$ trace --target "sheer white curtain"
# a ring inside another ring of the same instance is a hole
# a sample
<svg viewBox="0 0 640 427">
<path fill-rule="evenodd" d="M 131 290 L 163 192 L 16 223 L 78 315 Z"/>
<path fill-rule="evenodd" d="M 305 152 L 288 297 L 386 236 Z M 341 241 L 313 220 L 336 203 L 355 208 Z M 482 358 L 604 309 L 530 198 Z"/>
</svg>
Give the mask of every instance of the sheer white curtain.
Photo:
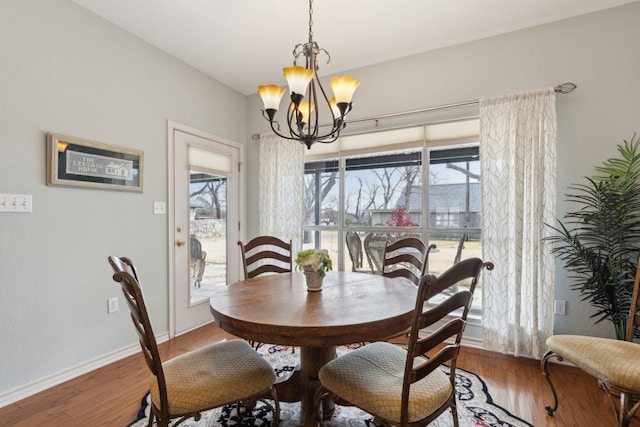
<svg viewBox="0 0 640 427">
<path fill-rule="evenodd" d="M 260 235 L 273 235 L 285 241 L 292 240 L 294 255 L 300 248 L 302 237 L 302 233 L 304 202 L 304 146 L 296 141 L 286 140 L 271 133 L 265 133 L 260 136 L 260 160 L 259 164 L 260 190 L 259 198 L 260 230 Z"/>
<path fill-rule="evenodd" d="M 480 101 L 480 155 L 482 171 L 483 225 L 483 258 L 496 264 L 495 270 L 483 276 L 483 344 L 485 348 L 501 352 L 540 358 L 545 350 L 545 339 L 553 333 L 554 267 L 555 262 L 548 243 L 542 240 L 552 232 L 545 224 L 553 224 L 555 220 L 556 184 L 556 117 L 554 88 L 549 88 Z"/>
</svg>

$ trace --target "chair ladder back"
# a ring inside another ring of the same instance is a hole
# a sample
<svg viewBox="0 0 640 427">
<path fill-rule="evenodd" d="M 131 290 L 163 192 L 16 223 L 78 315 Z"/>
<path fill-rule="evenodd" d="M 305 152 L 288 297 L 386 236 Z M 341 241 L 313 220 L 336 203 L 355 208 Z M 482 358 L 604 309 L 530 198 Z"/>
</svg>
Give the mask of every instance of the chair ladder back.
<svg viewBox="0 0 640 427">
<path fill-rule="evenodd" d="M 130 286 L 123 281 L 122 284 L 123 292 L 129 308 L 131 312 L 131 318 L 137 333 L 144 358 L 147 365 L 153 374 L 153 375 L 158 376 L 157 366 L 154 362 L 154 360 L 159 359 L 159 356 L 154 356 L 154 348 L 158 348 L 154 337 L 156 336 L 150 335 L 154 338 L 150 338 L 148 331 L 150 330 L 151 326 L 146 326 L 146 324 L 150 322 L 148 318 L 141 317 L 146 310 L 146 308 L 141 308 L 139 304 L 133 299 L 134 297 L 130 295 L 128 288 L 125 292 L 125 286 Z M 145 303 L 138 299 L 143 304 Z"/>
<path fill-rule="evenodd" d="M 347 247 L 352 264 L 352 270 L 355 271 L 359 268 L 363 268 L 363 253 L 362 242 L 360 237 L 357 232 L 350 232 L 352 231 L 346 233 L 346 241 Z"/>
<path fill-rule="evenodd" d="M 285 250 L 291 250 L 291 242 L 286 242 L 276 237 L 272 236 L 258 236 L 252 239 L 244 245 L 247 251 L 250 251 L 254 249 L 259 246 L 267 245 L 276 246 L 281 248 Z"/>
<path fill-rule="evenodd" d="M 425 275 L 420 281 L 416 302 L 415 313 L 409 337 L 407 360 L 405 371 L 405 381 L 411 377 L 421 379 L 430 372 L 428 365 L 415 368 L 421 372 L 412 372 L 414 368 L 410 362 L 414 358 L 423 354 L 455 335 L 454 347 L 459 347 L 473 295 L 473 290 L 483 268 L 493 268 L 493 263 L 484 263 L 480 258 L 470 258 L 454 265 L 437 277 L 433 275 Z M 438 304 L 423 311 L 424 304 L 434 295 L 468 278 L 472 279 L 472 289 L 457 292 Z M 435 331 L 420 339 L 420 331 L 440 321 L 460 308 L 464 309 L 461 316 L 452 319 Z M 451 356 L 457 357 L 457 350 L 441 349 L 436 355 L 438 359 Z"/>
<path fill-rule="evenodd" d="M 429 249 L 423 241 L 417 238 L 410 237 L 397 240 L 394 242 L 387 242 L 384 247 L 382 262 L 382 275 L 388 277 L 404 277 L 410 280 L 415 284 L 418 285 L 425 268 L 427 254 Z M 409 265 L 414 266 L 415 272 L 409 266 Z"/>
<path fill-rule="evenodd" d="M 627 326 L 626 337 L 626 341 L 632 341 L 635 333 L 636 327 L 640 326 L 640 315 L 638 311 L 638 307 L 640 306 L 640 257 L 639 257 L 637 265 L 632 296 L 630 308 L 630 313 L 628 322 Z"/>
<path fill-rule="evenodd" d="M 419 381 L 444 364 L 450 364 L 457 359 L 460 348 L 460 343 L 452 343 L 454 344 L 449 344 L 441 348 L 422 363 L 413 367 L 410 371 L 408 384 L 408 389 L 410 389 L 410 384 Z M 463 325 L 457 324 L 459 330 L 459 334 L 462 335 L 462 331 Z"/>
<path fill-rule="evenodd" d="M 412 327 L 408 349 L 409 356 L 413 358 L 424 355 L 429 351 L 455 336 L 454 345 L 458 345 L 460 343 L 466 322 L 463 309 L 463 317 L 455 317 L 451 319 L 434 331 L 423 337 L 420 336 L 420 331 L 436 323 L 441 321 L 458 309 L 467 307 L 471 304 L 472 296 L 468 290 L 463 290 L 449 297 L 439 304 L 422 312 L 417 318 Z M 420 379 L 430 372 L 430 370 L 417 378 Z M 432 280 L 437 280 L 434 275 Z M 441 349 L 436 354 L 440 353 Z"/>
<path fill-rule="evenodd" d="M 364 248 L 367 259 L 372 272 L 375 274 L 380 274 L 382 273 L 384 254 L 384 246 L 392 239 L 389 237 L 373 233 L 368 233 L 364 240 Z"/>
<path fill-rule="evenodd" d="M 423 329 L 432 325 L 435 323 L 440 321 L 457 309 L 466 307 L 471 303 L 472 295 L 470 291 L 463 289 L 445 299 L 445 300 L 423 312 L 423 314 L 419 317 L 419 321 L 417 327 L 419 329 Z M 427 302 L 428 298 L 424 301 Z"/>
<path fill-rule="evenodd" d="M 461 237 L 459 241 L 454 259 L 453 263 L 455 264 L 461 261 L 462 250 L 464 249 L 464 243 L 468 238 L 468 234 L 464 233 Z"/>
<path fill-rule="evenodd" d="M 265 250 L 254 254 L 246 258 L 247 264 L 252 264 L 258 261 L 265 259 L 275 259 L 284 263 L 288 263 L 290 258 L 290 257 L 281 253 L 269 250 Z"/>
<path fill-rule="evenodd" d="M 453 379 L 455 375 L 455 364 L 459 351 L 461 339 L 465 328 L 467 314 L 472 298 L 471 292 L 464 290 L 448 297 L 439 304 L 424 310 L 424 306 L 433 294 L 433 289 L 447 288 L 457 283 L 450 281 L 455 278 L 465 278 L 474 273 L 478 275 L 482 268 L 482 260 L 477 261 L 475 270 L 469 268 L 465 265 L 455 265 L 449 269 L 463 270 L 465 274 L 443 274 L 439 277 L 432 275 L 426 275 L 420 280 L 412 324 L 407 349 L 407 357 L 405 364 L 402 393 L 402 400 L 401 425 L 406 425 L 408 415 L 408 405 L 411 385 L 427 376 L 446 362 L 450 362 L 450 379 L 453 388 Z M 421 337 L 420 332 L 426 328 L 444 319 L 460 308 L 463 308 L 463 315 L 450 320 L 435 331 Z M 432 355 L 426 353 L 441 345 L 445 345 Z M 429 356 L 420 364 L 414 361 L 421 356 Z M 453 344 L 445 344 L 450 337 L 455 337 Z"/>
<path fill-rule="evenodd" d="M 469 291 L 473 294 L 479 280 L 482 269 L 493 270 L 494 266 L 493 262 L 484 262 L 478 258 L 469 258 L 461 261 L 448 269 L 439 276 L 440 279 L 436 285 L 431 288 L 430 297 L 441 292 L 449 287 L 458 283 L 466 279 L 471 279 L 471 282 L 469 286 Z"/>
<path fill-rule="evenodd" d="M 421 258 L 419 258 L 411 254 L 401 254 L 394 256 L 385 258 L 385 267 L 390 265 L 402 263 L 407 263 L 412 265 L 418 269 L 418 270 L 422 270 L 423 263 Z M 387 251 L 390 252 L 392 251 Z"/>
<path fill-rule="evenodd" d="M 429 257 L 430 253 L 436 249 L 438 247 L 434 244 L 430 244 L 427 249 L 427 250 L 423 267 L 421 274 L 421 277 L 428 273 L 429 269 Z"/>
<path fill-rule="evenodd" d="M 272 265 L 263 265 L 248 272 L 247 278 L 251 278 L 259 276 L 265 273 L 287 273 L 292 271 L 286 268 L 281 267 Z"/>
<path fill-rule="evenodd" d="M 168 403 L 166 389 L 166 384 L 161 360 L 152 326 L 149 318 L 141 288 L 137 277 L 137 273 L 131 260 L 125 257 L 119 258 L 111 256 L 108 259 L 115 272 L 112 279 L 120 283 L 126 301 L 131 313 L 131 318 L 137 333 L 139 337 L 139 341 L 144 359 L 151 372 L 155 376 L 160 389 L 161 403 L 161 411 L 168 411 Z"/>
<path fill-rule="evenodd" d="M 258 236 L 245 243 L 238 241 L 242 258 L 244 275 L 245 279 L 253 278 L 267 272 L 276 273 L 280 273 L 291 272 L 293 267 L 292 246 L 292 241 L 286 242 L 274 236 Z M 275 251 L 273 247 L 282 249 L 282 252 Z"/>
<path fill-rule="evenodd" d="M 382 275 L 390 278 L 403 277 L 409 280 L 415 284 L 419 283 L 420 277 L 413 272 L 407 268 L 401 268 L 397 269 L 385 272 L 384 271 Z"/>
<path fill-rule="evenodd" d="M 449 321 L 434 332 L 417 340 L 412 352 L 412 357 L 418 357 L 426 354 L 435 348 L 451 339 L 453 337 L 452 343 L 435 351 L 435 354 L 429 354 L 429 360 L 435 360 L 437 356 L 450 346 L 458 347 L 465 327 L 465 321 L 460 318 L 456 318 Z M 418 376 L 418 380 L 422 378 L 431 371 Z M 417 372 L 421 369 L 414 366 L 413 370 Z"/>
</svg>

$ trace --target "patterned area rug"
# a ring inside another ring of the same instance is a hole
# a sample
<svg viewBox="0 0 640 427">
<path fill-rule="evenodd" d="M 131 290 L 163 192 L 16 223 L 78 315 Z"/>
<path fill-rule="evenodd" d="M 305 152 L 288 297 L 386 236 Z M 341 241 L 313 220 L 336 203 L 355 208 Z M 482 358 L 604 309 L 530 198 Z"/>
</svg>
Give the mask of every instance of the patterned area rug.
<svg viewBox="0 0 640 427">
<path fill-rule="evenodd" d="M 456 372 L 456 388 L 459 423 L 459 427 L 533 427 L 531 424 L 517 417 L 493 402 L 486 385 L 480 377 L 472 373 L 458 368 Z M 187 420 L 180 426 L 191 427 L 209 427 L 256 426 L 267 427 L 271 425 L 271 412 L 266 405 L 259 403 L 248 413 L 241 406 L 242 418 L 241 422 L 234 406 L 226 406 L 205 412 L 199 422 Z M 259 351 L 274 367 L 278 376 L 287 376 L 294 371 L 298 362 L 299 351 L 292 352 L 290 347 L 270 345 L 262 345 Z M 332 419 L 324 423 L 329 427 L 375 427 L 372 416 L 356 408 L 337 405 Z M 281 402 L 280 427 L 296 427 L 301 425 L 300 403 Z M 148 392 L 143 398 L 137 420 L 130 424 L 129 427 L 140 427 L 147 426 L 149 413 Z M 451 413 L 447 411 L 429 425 L 433 427 L 449 427 L 453 425 Z M 339 355 L 349 351 L 354 347 L 343 346 L 337 349 Z"/>
</svg>

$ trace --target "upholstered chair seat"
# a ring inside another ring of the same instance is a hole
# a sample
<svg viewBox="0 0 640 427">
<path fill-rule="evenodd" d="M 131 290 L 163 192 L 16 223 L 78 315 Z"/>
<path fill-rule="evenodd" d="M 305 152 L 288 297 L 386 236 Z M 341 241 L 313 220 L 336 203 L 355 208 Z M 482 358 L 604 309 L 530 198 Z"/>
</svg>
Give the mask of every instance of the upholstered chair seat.
<svg viewBox="0 0 640 427">
<path fill-rule="evenodd" d="M 402 347 L 385 342 L 374 342 L 347 354 L 330 362 L 321 369 L 319 376 L 322 383 L 340 397 L 367 412 L 374 413 L 385 419 L 399 424 L 401 419 L 403 383 L 407 353 Z M 408 414 L 409 424 L 426 418 L 447 403 L 453 391 L 449 375 L 438 368 L 419 381 L 412 384 L 409 397 Z M 425 359 L 418 356 L 413 364 L 425 363 Z"/>
<path fill-rule="evenodd" d="M 239 396 L 250 396 L 269 388 L 275 381 L 275 373 L 271 365 L 250 346 L 246 341 L 235 339 L 202 348 L 172 359 L 162 364 L 165 377 L 169 409 L 169 413 L 177 414 L 197 412 L 203 408 L 219 407 L 237 400 Z M 155 406 L 161 407 L 160 393 L 156 377 L 152 375 L 150 387 L 151 399 Z"/>
<path fill-rule="evenodd" d="M 546 342 L 549 349 L 567 359 L 584 371 L 606 383 L 617 388 L 630 391 L 640 392 L 640 345 L 632 342 L 587 336 L 567 335 L 556 335 L 548 338 Z"/>
<path fill-rule="evenodd" d="M 541 363 L 542 372 L 550 387 L 553 397 L 553 404 L 545 406 L 548 415 L 552 416 L 558 408 L 558 397 L 548 369 L 548 362 L 553 358 L 570 361 L 579 368 L 597 379 L 599 387 L 607 393 L 615 411 L 617 427 L 628 427 L 640 406 L 640 345 L 633 342 L 637 328 L 640 324 L 640 313 L 637 309 L 640 305 L 640 257 L 637 262 L 636 271 L 630 307 L 625 340 L 621 340 L 587 336 L 567 335 L 555 335 L 547 338 L 546 343 L 548 350 L 543 357 Z"/>
</svg>

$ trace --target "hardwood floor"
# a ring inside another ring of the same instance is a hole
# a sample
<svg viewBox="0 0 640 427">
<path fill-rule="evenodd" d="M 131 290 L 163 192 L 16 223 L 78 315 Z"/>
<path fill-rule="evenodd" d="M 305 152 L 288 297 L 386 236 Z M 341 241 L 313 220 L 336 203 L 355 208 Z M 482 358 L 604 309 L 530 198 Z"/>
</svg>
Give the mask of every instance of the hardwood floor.
<svg viewBox="0 0 640 427">
<path fill-rule="evenodd" d="M 550 371 L 560 399 L 559 407 L 554 417 L 547 416 L 543 406 L 551 402 L 551 393 L 540 371 L 539 361 L 503 355 L 470 348 L 463 348 L 457 366 L 482 376 L 495 402 L 511 412 L 539 427 L 615 426 L 615 421 L 610 402 L 604 393 L 598 389 L 594 378 L 575 368 L 562 365 L 553 365 Z M 125 426 L 135 418 L 141 398 L 148 389 L 149 372 L 139 353 L 0 409 L 0 426 Z M 160 350 L 164 360 L 202 346 L 231 336 L 211 323 L 160 345 Z M 640 426 L 640 422 L 637 417 L 631 424 L 635 427 Z"/>
</svg>

